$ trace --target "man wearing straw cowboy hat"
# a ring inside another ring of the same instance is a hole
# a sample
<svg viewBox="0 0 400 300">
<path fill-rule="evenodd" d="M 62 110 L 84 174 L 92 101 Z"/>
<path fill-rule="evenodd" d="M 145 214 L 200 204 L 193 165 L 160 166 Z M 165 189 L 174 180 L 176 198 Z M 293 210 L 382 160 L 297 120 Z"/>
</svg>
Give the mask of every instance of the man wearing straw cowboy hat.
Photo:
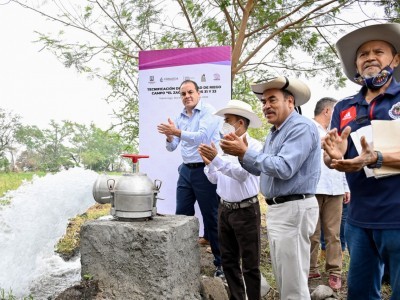
<svg viewBox="0 0 400 300">
<path fill-rule="evenodd" d="M 385 264 L 389 266 L 392 294 L 391 299 L 400 299 L 400 175 L 381 178 L 367 177 L 362 167 L 377 168 L 387 166 L 400 169 L 400 148 L 392 152 L 374 151 L 363 136 L 360 141 L 362 148 L 359 154 L 349 133 L 371 124 L 371 120 L 400 120 L 400 65 L 400 24 L 392 24 L 388 23 L 368 26 L 356 30 L 339 39 L 336 46 L 345 74 L 350 80 L 363 86 L 356 95 L 344 99 L 335 106 L 331 123 L 331 130 L 325 138 L 323 143 L 325 163 L 332 168 L 345 172 L 352 195 L 352 199 L 349 206 L 345 233 L 350 255 L 350 264 L 348 276 L 348 299 L 381 299 L 381 281 Z"/>
<path fill-rule="evenodd" d="M 237 157 L 224 154 L 220 156 L 214 144 L 209 145 L 201 144 L 198 150 L 206 165 L 204 171 L 210 182 L 217 185 L 217 194 L 221 197 L 218 214 L 218 234 L 223 268 L 230 292 L 232 300 L 246 300 L 246 294 L 248 300 L 257 300 L 261 299 L 260 248 L 260 208 L 257 196 L 259 191 L 259 177 L 251 174 L 240 166 Z M 262 144 L 248 135 L 247 131 L 248 127 L 258 128 L 263 124 L 249 104 L 238 100 L 230 100 L 225 108 L 214 113 L 217 115 L 223 117 L 225 122 L 222 129 L 224 135 L 234 131 L 240 138 L 246 136 L 250 149 L 259 152 L 262 148 Z"/>
<path fill-rule="evenodd" d="M 267 137 L 262 152 L 250 149 L 245 138 L 241 139 L 234 133 L 225 136 L 220 142 L 221 147 L 224 152 L 238 157 L 243 167 L 254 175 L 261 175 L 260 179 L 261 191 L 269 205 L 267 213 L 267 227 L 272 265 L 281 299 L 310 299 L 310 294 L 308 288 L 308 280 L 310 253 L 310 236 L 314 233 L 318 219 L 319 208 L 315 193 L 320 174 L 320 158 L 321 152 L 319 134 L 315 125 L 311 120 L 300 115 L 295 108 L 307 102 L 310 97 L 310 91 L 307 85 L 297 79 L 280 76 L 265 82 L 251 86 L 252 90 L 261 101 L 263 112 L 268 122 L 273 125 Z"/>
</svg>

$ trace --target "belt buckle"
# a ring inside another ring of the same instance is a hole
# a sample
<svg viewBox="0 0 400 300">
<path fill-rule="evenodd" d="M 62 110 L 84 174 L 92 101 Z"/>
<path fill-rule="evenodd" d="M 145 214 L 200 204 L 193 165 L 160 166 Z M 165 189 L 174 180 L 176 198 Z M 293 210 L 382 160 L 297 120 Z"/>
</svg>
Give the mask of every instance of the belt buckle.
<svg viewBox="0 0 400 300">
<path fill-rule="evenodd" d="M 239 208 L 240 208 L 240 204 L 235 202 L 233 202 L 223 201 L 223 205 L 227 208 L 231 210 L 235 210 Z"/>
<path fill-rule="evenodd" d="M 226 208 L 231 209 L 232 209 L 231 204 L 231 203 L 226 201 L 222 201 L 222 203 Z"/>
</svg>

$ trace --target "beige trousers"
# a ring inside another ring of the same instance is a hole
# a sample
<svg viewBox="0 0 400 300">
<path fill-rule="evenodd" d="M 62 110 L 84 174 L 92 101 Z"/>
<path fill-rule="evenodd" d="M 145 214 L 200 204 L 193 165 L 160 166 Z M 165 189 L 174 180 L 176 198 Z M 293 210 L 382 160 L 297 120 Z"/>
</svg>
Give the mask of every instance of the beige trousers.
<svg viewBox="0 0 400 300">
<path fill-rule="evenodd" d="M 321 225 L 324 234 L 326 253 L 326 257 L 325 270 L 328 274 L 341 275 L 342 265 L 342 255 L 340 237 L 340 228 L 342 211 L 343 195 L 336 195 L 334 196 L 318 194 L 316 196 L 318 201 L 319 209 L 319 217 L 317 226 L 315 232 L 311 238 L 311 248 L 310 269 L 310 273 L 314 274 L 319 272 L 318 257 L 320 246 Z"/>
<path fill-rule="evenodd" d="M 310 299 L 310 293 L 308 287 L 308 279 L 310 255 L 310 237 L 315 231 L 318 220 L 318 204 L 316 198 L 312 198 L 304 199 L 278 204 L 268 206 L 267 217 L 267 229 L 270 248 L 271 262 L 281 300 L 306 300 Z"/>
</svg>

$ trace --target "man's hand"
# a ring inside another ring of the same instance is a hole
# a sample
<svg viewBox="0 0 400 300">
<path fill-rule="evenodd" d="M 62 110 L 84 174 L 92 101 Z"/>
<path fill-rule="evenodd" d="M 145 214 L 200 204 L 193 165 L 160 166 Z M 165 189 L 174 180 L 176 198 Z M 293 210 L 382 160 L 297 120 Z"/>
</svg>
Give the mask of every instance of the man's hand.
<svg viewBox="0 0 400 300">
<path fill-rule="evenodd" d="M 176 128 L 174 123 L 169 117 L 168 120 L 168 124 L 164 123 L 159 124 L 157 127 L 159 133 L 164 134 L 167 136 L 167 140 L 170 141 L 172 141 L 174 135 L 179 137 L 181 132 L 180 130 Z"/>
<path fill-rule="evenodd" d="M 199 148 L 198 146 L 198 151 L 200 154 L 203 160 L 207 165 L 217 156 L 218 152 L 218 151 L 214 143 L 211 143 L 211 146 L 204 144 L 200 144 Z"/>
<path fill-rule="evenodd" d="M 344 204 L 348 204 L 349 203 L 351 198 L 350 196 L 350 192 L 345 192 L 344 196 L 343 197 L 343 202 Z"/>
<path fill-rule="evenodd" d="M 243 136 L 243 139 L 238 136 L 234 133 L 230 133 L 230 134 L 224 136 L 224 138 L 220 140 L 220 146 L 224 153 L 239 157 L 239 159 L 243 159 L 243 157 L 248 147 L 248 143 L 246 137 L 246 135 Z"/>
<path fill-rule="evenodd" d="M 376 162 L 377 157 L 375 153 L 371 148 L 363 135 L 360 140 L 362 148 L 361 155 L 357 156 L 352 159 L 345 159 L 347 160 L 339 159 L 332 159 L 330 166 L 335 169 L 339 171 L 346 172 L 353 172 L 360 171 L 364 167 L 368 165 Z"/>
<path fill-rule="evenodd" d="M 342 159 L 347 149 L 347 144 L 348 144 L 347 140 L 349 136 L 351 131 L 351 127 L 347 126 L 343 131 L 341 135 L 339 135 L 336 128 L 332 130 L 329 131 L 322 141 L 322 147 L 325 151 L 326 154 L 332 159 Z"/>
</svg>

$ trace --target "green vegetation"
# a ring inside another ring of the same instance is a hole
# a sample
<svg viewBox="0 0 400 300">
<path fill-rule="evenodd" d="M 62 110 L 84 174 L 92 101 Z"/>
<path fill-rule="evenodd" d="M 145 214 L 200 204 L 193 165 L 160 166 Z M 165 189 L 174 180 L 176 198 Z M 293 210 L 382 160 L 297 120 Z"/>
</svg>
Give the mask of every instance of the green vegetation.
<svg viewBox="0 0 400 300">
<path fill-rule="evenodd" d="M 14 190 L 18 188 L 24 180 L 31 181 L 34 175 L 41 176 L 43 176 L 47 173 L 43 172 L 1 172 L 0 175 L 0 198 L 3 197 L 6 192 L 10 190 Z M 0 200 L 0 205 L 1 205 L 5 203 L 9 201 L 5 200 Z M 4 203 L 1 202 L 3 201 Z"/>
<path fill-rule="evenodd" d="M 179 48 L 190 48 L 212 46 L 230 46 L 232 50 L 231 65 L 232 97 L 250 102 L 256 97 L 250 92 L 249 83 L 272 77 L 278 74 L 297 77 L 302 75 L 307 78 L 318 78 L 328 86 L 343 87 L 346 81 L 333 46 L 339 36 L 346 32 L 364 24 L 394 22 L 398 21 L 400 12 L 398 1 L 380 0 L 341 0 L 336 1 L 324 0 L 316 1 L 294 0 L 288 1 L 222 0 L 214 1 L 192 0 L 162 1 L 151 0 L 93 1 L 88 0 L 72 2 L 64 6 L 62 1 L 33 1 L 11 0 L 11 4 L 17 4 L 50 20 L 59 27 L 54 27 L 53 32 L 38 32 L 37 42 L 50 52 L 68 68 L 73 67 L 80 73 L 86 73 L 90 76 L 100 78 L 106 82 L 110 88 L 110 92 L 106 99 L 107 103 L 114 103 L 117 108 L 113 112 L 116 121 L 112 128 L 118 129 L 120 137 L 130 145 L 138 146 L 139 116 L 138 59 L 140 51 Z M 76 39 L 73 33 L 77 31 L 83 33 Z"/>
<path fill-rule="evenodd" d="M 12 290 L 10 289 L 7 293 L 4 289 L 0 288 L 0 300 L 17 300 L 17 298 L 12 294 Z M 30 294 L 29 296 L 24 297 L 20 300 L 32 300 L 34 299 Z"/>
<path fill-rule="evenodd" d="M 108 215 L 110 210 L 110 204 L 105 204 L 101 205 L 96 203 L 91 207 L 83 214 L 77 216 L 71 219 L 66 230 L 66 234 L 60 239 L 56 246 L 55 252 L 59 253 L 64 259 L 69 259 L 73 257 L 79 250 L 80 242 L 80 229 L 83 224 L 87 221 L 97 219 L 102 216 Z"/>
</svg>

